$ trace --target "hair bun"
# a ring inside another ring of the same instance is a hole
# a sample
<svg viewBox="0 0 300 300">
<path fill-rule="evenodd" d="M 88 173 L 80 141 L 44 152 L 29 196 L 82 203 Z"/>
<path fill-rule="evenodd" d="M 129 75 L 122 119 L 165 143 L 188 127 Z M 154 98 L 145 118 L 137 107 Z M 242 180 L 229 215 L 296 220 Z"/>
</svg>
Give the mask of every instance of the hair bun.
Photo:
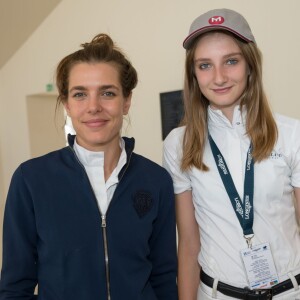
<svg viewBox="0 0 300 300">
<path fill-rule="evenodd" d="M 82 47 L 85 48 L 91 45 L 105 45 L 109 47 L 114 47 L 114 43 L 112 39 L 106 34 L 101 33 L 101 34 L 96 35 L 92 40 L 91 42 L 81 44 Z"/>
</svg>

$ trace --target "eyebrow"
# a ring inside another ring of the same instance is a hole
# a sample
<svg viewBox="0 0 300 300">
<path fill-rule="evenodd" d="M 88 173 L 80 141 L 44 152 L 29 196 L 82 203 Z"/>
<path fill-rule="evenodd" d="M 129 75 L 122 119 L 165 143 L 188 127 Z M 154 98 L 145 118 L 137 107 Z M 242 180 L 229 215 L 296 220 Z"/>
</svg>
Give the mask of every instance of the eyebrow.
<svg viewBox="0 0 300 300">
<path fill-rule="evenodd" d="M 241 56 L 243 56 L 241 52 L 235 52 L 228 54 L 223 57 L 226 58 L 233 56 L 238 56 L 236 55 Z"/>
<path fill-rule="evenodd" d="M 99 87 L 100 92 L 101 91 L 109 89 L 113 89 L 118 90 L 120 89 L 116 86 L 114 85 L 103 85 Z M 69 92 L 76 91 L 85 91 L 89 89 L 84 86 L 76 86 L 72 87 L 69 91 Z"/>
<path fill-rule="evenodd" d="M 230 53 L 223 56 L 223 58 L 226 58 L 224 59 L 234 56 L 243 56 L 241 52 L 232 52 L 234 53 Z M 194 63 L 205 61 L 209 61 L 212 59 L 208 58 L 199 58 L 195 60 L 194 59 Z"/>
</svg>

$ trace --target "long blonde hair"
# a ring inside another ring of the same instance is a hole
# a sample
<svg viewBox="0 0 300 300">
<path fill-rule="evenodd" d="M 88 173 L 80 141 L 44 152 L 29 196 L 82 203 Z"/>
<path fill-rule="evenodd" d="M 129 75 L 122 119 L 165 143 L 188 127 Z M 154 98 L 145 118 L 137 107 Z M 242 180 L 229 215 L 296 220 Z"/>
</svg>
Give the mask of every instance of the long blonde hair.
<svg viewBox="0 0 300 300">
<path fill-rule="evenodd" d="M 247 112 L 246 123 L 246 132 L 253 144 L 253 158 L 257 163 L 268 157 L 273 149 L 276 142 L 278 133 L 276 124 L 263 88 L 262 75 L 262 55 L 256 44 L 252 42 L 248 43 L 241 40 L 232 34 L 224 31 L 222 32 L 231 36 L 235 41 L 239 47 L 249 67 L 250 71 L 247 87 L 242 95 L 240 105 L 242 110 L 244 106 Z M 181 165 L 181 170 L 186 170 L 194 166 L 194 167 L 207 172 L 208 168 L 203 161 L 203 155 L 207 137 L 207 120 L 208 122 L 207 110 L 209 102 L 201 92 L 194 71 L 194 57 L 197 41 L 202 37 L 200 36 L 186 52 L 184 90 L 183 94 L 184 108 L 184 115 L 182 125 L 186 126 L 183 142 L 183 155 Z"/>
</svg>

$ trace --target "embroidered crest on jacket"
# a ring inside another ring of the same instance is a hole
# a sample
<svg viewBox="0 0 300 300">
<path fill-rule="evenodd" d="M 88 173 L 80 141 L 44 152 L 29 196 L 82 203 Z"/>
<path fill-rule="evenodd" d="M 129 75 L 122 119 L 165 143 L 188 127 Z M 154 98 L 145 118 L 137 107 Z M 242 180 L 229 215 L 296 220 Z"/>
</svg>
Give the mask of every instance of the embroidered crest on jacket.
<svg viewBox="0 0 300 300">
<path fill-rule="evenodd" d="M 140 218 L 144 217 L 147 213 L 147 212 L 151 210 L 153 202 L 152 196 L 151 193 L 150 193 L 146 191 L 137 191 L 133 198 L 133 204 L 135 209 L 137 213 Z"/>
</svg>

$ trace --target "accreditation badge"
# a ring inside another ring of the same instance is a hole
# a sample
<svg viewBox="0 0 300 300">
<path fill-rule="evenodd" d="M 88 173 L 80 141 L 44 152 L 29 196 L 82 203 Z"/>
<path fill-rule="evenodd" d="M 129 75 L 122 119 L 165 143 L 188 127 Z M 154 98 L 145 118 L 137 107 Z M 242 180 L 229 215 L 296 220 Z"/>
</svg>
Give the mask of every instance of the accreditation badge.
<svg viewBox="0 0 300 300">
<path fill-rule="evenodd" d="M 250 287 L 250 289 L 268 289 L 279 282 L 279 281 L 272 254 L 269 243 L 265 243 L 256 245 L 246 249 L 242 250 L 241 253 L 244 264 L 246 271 Z"/>
</svg>

